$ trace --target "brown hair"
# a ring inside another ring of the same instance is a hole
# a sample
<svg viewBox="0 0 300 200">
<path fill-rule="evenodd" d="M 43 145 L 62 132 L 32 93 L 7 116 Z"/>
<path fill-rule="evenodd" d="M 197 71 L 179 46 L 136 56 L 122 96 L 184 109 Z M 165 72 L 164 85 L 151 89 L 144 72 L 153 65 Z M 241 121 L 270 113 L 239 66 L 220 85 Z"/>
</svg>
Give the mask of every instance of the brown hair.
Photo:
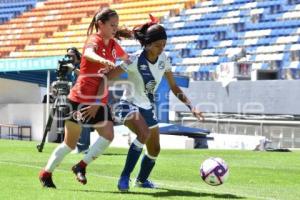
<svg viewBox="0 0 300 200">
<path fill-rule="evenodd" d="M 96 32 L 98 32 L 98 27 L 97 23 L 99 20 L 103 23 L 107 22 L 111 17 L 113 17 L 118 16 L 117 12 L 114 10 L 107 7 L 106 8 L 100 9 L 96 12 L 88 28 L 87 34 L 88 36 L 92 34 L 95 26 Z M 132 31 L 126 28 L 121 28 L 123 29 L 118 29 L 117 34 L 116 32 L 115 38 L 119 39 L 124 38 L 132 38 Z"/>
</svg>

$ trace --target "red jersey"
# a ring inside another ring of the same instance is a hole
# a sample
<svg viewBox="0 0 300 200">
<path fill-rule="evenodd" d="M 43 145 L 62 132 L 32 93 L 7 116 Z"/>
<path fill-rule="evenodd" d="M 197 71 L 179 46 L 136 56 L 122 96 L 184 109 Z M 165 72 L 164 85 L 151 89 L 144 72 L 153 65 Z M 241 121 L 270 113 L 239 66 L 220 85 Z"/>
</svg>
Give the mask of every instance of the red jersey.
<svg viewBox="0 0 300 200">
<path fill-rule="evenodd" d="M 100 83 L 102 72 L 101 74 L 101 69 L 103 69 L 104 65 L 87 60 L 83 55 L 82 57 L 80 67 L 80 73 L 75 84 L 72 88 L 68 97 L 72 101 L 80 103 L 95 103 L 96 99 L 100 99 L 96 97 Z M 83 50 L 83 54 L 84 56 L 85 49 L 92 46 L 95 48 L 95 52 L 100 56 L 114 63 L 116 62 L 116 58 L 124 56 L 126 53 L 122 48 L 114 39 L 110 39 L 108 45 L 105 45 L 102 37 L 98 34 L 91 34 L 85 43 Z M 108 86 L 102 95 L 101 102 L 105 104 L 109 103 L 108 102 Z"/>
</svg>

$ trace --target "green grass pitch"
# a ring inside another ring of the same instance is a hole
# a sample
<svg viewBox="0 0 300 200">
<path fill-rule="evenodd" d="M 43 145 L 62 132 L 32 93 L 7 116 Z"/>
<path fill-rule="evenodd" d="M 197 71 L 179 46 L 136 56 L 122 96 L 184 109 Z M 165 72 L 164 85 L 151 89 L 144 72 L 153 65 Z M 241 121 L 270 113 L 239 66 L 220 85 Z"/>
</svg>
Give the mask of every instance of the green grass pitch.
<svg viewBox="0 0 300 200">
<path fill-rule="evenodd" d="M 45 189 L 41 187 L 38 178 L 38 172 L 45 164 L 51 152 L 57 144 L 51 144 L 47 143 L 42 153 L 37 152 L 36 146 L 37 142 L 14 141 L 8 140 L 0 140 L 0 200 L 17 199 L 24 200 L 57 199 L 68 200 L 78 199 L 117 200 L 172 199 L 198 199 L 202 200 L 213 199 L 235 199 L 248 200 L 252 199 L 263 200 L 271 200 L 275 199 L 288 200 L 300 200 L 300 151 L 294 151 L 289 153 L 267 152 L 240 151 L 234 150 L 162 150 L 151 177 L 152 181 L 159 185 L 159 189 L 151 190 L 131 187 L 130 192 L 126 193 L 120 193 L 117 189 L 117 181 L 125 160 L 127 149 L 109 148 L 104 155 L 100 157 L 89 166 L 87 170 L 88 184 L 84 185 L 79 184 L 70 170 L 73 165 L 82 158 L 83 154 L 71 154 L 66 157 L 63 162 L 56 170 L 53 179 L 58 189 Z M 220 157 L 224 159 L 229 166 L 230 172 L 229 178 L 226 183 L 220 186 L 210 186 L 203 182 L 199 175 L 199 168 L 202 161 L 209 157 Z M 139 162 L 132 176 L 132 181 L 139 170 Z"/>
</svg>

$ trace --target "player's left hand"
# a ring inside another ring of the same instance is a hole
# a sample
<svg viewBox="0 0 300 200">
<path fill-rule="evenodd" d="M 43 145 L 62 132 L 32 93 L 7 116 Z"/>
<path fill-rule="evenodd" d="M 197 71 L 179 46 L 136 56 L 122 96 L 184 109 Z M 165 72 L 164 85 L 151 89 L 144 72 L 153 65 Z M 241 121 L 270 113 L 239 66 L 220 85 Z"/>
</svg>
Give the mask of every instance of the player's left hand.
<svg viewBox="0 0 300 200">
<path fill-rule="evenodd" d="M 88 106 L 84 108 L 83 108 L 80 110 L 84 119 L 87 119 L 84 121 L 88 121 L 96 116 L 97 112 L 99 108 L 99 105 L 91 105 L 89 106 Z"/>
<path fill-rule="evenodd" d="M 191 111 L 192 111 L 193 114 L 198 120 L 203 122 L 205 119 L 205 118 L 202 112 L 196 109 L 198 108 L 194 107 L 193 107 Z"/>
</svg>

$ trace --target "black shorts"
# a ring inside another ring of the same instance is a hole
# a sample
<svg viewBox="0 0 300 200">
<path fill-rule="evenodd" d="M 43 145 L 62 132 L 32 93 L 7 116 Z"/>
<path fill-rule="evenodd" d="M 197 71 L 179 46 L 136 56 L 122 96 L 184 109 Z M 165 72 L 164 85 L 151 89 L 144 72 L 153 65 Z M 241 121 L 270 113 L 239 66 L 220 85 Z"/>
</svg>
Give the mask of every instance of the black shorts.
<svg viewBox="0 0 300 200">
<path fill-rule="evenodd" d="M 76 102 L 74 102 L 68 99 L 69 107 L 70 110 L 69 111 L 66 115 L 66 120 L 69 120 L 73 122 L 77 123 L 81 125 L 92 125 L 96 124 L 100 122 L 109 121 L 113 121 L 110 108 L 107 104 L 103 104 L 99 105 L 99 108 L 97 112 L 95 117 L 87 121 L 87 120 L 83 118 L 81 113 L 80 111 L 81 109 L 86 107 L 90 105 L 86 104 L 84 104 Z"/>
</svg>

